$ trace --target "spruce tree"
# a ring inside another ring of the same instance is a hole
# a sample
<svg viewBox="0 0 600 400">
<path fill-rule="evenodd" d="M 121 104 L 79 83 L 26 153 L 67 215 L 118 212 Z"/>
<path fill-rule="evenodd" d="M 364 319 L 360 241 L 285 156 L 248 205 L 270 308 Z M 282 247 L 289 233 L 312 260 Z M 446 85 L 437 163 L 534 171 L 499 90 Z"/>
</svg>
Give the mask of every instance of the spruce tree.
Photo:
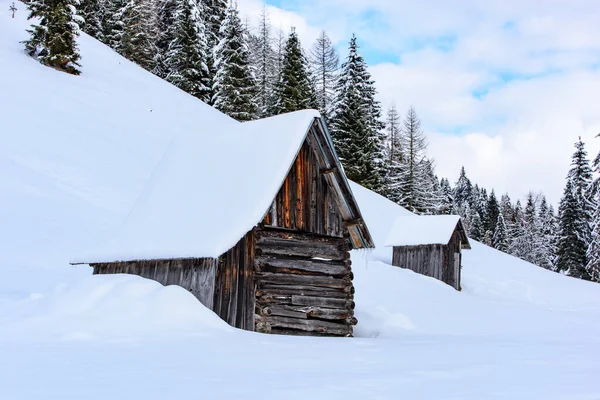
<svg viewBox="0 0 600 400">
<path fill-rule="evenodd" d="M 156 13 L 150 0 L 128 0 L 122 14 L 123 32 L 121 38 L 121 42 L 118 46 L 118 52 L 131 61 L 150 71 L 153 69 L 156 52 L 154 32 L 153 32 L 155 17 Z"/>
<path fill-rule="evenodd" d="M 519 199 L 515 204 L 513 214 L 511 218 L 511 223 L 507 225 L 510 238 L 508 253 L 519 258 L 524 258 L 526 251 L 526 245 L 523 244 L 526 240 L 526 235 L 523 208 Z"/>
<path fill-rule="evenodd" d="M 489 198 L 487 198 L 487 203 L 485 207 L 486 217 L 486 230 L 494 233 L 496 230 L 496 224 L 498 220 L 498 216 L 500 213 L 500 207 L 493 189 L 490 194 Z"/>
<path fill-rule="evenodd" d="M 235 119 L 239 121 L 248 121 L 254 119 L 257 114 L 257 108 L 255 103 L 256 85 L 250 62 L 250 53 L 244 36 L 244 32 L 237 8 L 232 5 L 228 11 L 222 27 L 222 39 L 216 50 L 216 64 L 217 72 L 215 82 L 213 103 L 216 108 Z"/>
<path fill-rule="evenodd" d="M 378 121 L 380 114 L 380 105 L 375 99 L 375 88 L 366 64 L 363 58 L 359 53 L 355 35 L 350 40 L 349 54 L 342 66 L 340 75 L 336 87 L 336 98 L 331 127 L 333 141 L 348 178 L 372 190 L 379 192 L 383 190 L 384 169 L 383 164 L 383 139 L 380 133 L 383 124 Z"/>
<path fill-rule="evenodd" d="M 576 189 L 572 179 L 567 179 L 567 183 L 559 207 L 559 234 L 557 246 L 557 256 L 556 267 L 559 272 L 563 272 L 578 278 L 589 278 L 585 269 L 587 262 L 586 253 L 585 232 L 587 223 L 583 217 L 584 213 L 581 206 Z"/>
<path fill-rule="evenodd" d="M 402 123 L 402 138 L 404 153 L 405 166 L 402 177 L 403 199 L 403 206 L 411 211 L 419 213 L 429 213 L 435 201 L 431 186 L 431 167 L 429 162 L 426 157 L 427 142 L 421 126 L 421 122 L 416 113 L 413 107 L 410 107 Z"/>
<path fill-rule="evenodd" d="M 438 214 L 449 215 L 454 214 L 454 204 L 453 191 L 447 178 L 443 178 L 440 180 L 441 202 L 441 206 Z"/>
<path fill-rule="evenodd" d="M 266 10 L 266 6 L 263 5 L 263 9 L 260 16 L 258 30 L 257 34 L 252 36 L 252 49 L 251 54 L 254 67 L 257 84 L 257 94 L 256 98 L 258 110 L 258 116 L 262 118 L 270 116 L 270 112 L 273 108 L 274 101 L 273 88 L 277 79 L 276 67 L 277 59 L 273 46 L 274 40 L 271 33 L 271 27 L 268 14 Z"/>
<path fill-rule="evenodd" d="M 454 191 L 453 196 L 454 197 L 455 209 L 464 209 L 464 205 L 470 203 L 472 196 L 473 187 L 471 182 L 467 176 L 465 169 L 463 165 L 459 177 L 454 187 Z M 466 217 L 465 214 L 461 216 Z"/>
<path fill-rule="evenodd" d="M 29 12 L 28 19 L 38 18 L 40 22 L 36 25 L 31 25 L 32 29 L 28 30 L 31 36 L 28 40 L 24 42 L 27 53 L 31 56 L 36 58 L 43 64 L 64 72 L 76 75 L 80 74 L 78 61 L 80 57 L 76 39 L 79 34 L 79 25 L 83 20 L 76 12 L 77 0 L 31 0 L 26 3 Z"/>
<path fill-rule="evenodd" d="M 154 68 L 152 72 L 156 75 L 164 79 L 168 76 L 170 72 L 168 64 L 166 62 L 170 44 L 175 40 L 176 33 L 175 17 L 177 10 L 178 1 L 174 0 L 158 0 L 156 7 L 154 45 L 155 45 Z"/>
<path fill-rule="evenodd" d="M 81 0 L 80 5 L 79 12 L 84 21 L 82 28 L 83 31 L 89 35 L 103 42 L 103 33 L 102 22 L 104 13 L 100 0 Z"/>
<path fill-rule="evenodd" d="M 178 2 L 174 17 L 175 22 L 174 27 L 175 31 L 173 41 L 170 43 L 165 62 L 169 71 L 166 79 L 181 89 L 205 102 L 208 102 L 210 80 L 206 60 L 206 44 L 204 32 L 204 28 L 198 3 L 194 0 L 184 0 Z"/>
<path fill-rule="evenodd" d="M 469 233 L 469 237 L 473 239 L 478 241 L 482 241 L 485 237 L 485 233 L 484 226 L 481 220 L 479 213 L 475 212 L 471 214 L 471 220 Z"/>
<path fill-rule="evenodd" d="M 318 108 L 324 118 L 328 121 L 332 110 L 339 65 L 339 57 L 330 40 L 325 31 L 322 31 L 310 51 L 309 56 L 315 78 L 316 94 Z"/>
<path fill-rule="evenodd" d="M 492 244 L 494 248 L 503 252 L 507 252 L 508 248 L 508 234 L 506 225 L 503 214 L 499 212 L 492 240 Z"/>
<path fill-rule="evenodd" d="M 589 191 L 593 210 L 591 218 L 591 233 L 587 253 L 587 260 L 586 271 L 591 281 L 600 282 L 600 151 L 593 162 L 594 171 L 597 177 L 592 184 Z"/>
<path fill-rule="evenodd" d="M 503 218 L 508 227 L 511 221 L 514 212 L 511 200 L 508 194 L 503 194 L 501 197 L 500 203 L 499 208 L 500 206 L 500 211 L 503 215 Z"/>
<path fill-rule="evenodd" d="M 279 80 L 275 86 L 275 94 L 276 102 L 274 106 L 274 114 L 280 114 L 305 109 L 316 108 L 315 94 L 313 88 L 307 59 L 304 54 L 297 33 L 292 29 L 285 46 L 282 69 L 280 73 Z"/>
<path fill-rule="evenodd" d="M 591 238 L 591 228 L 592 202 L 590 188 L 592 185 L 592 171 L 584 144 L 580 138 L 575 144 L 576 150 L 572 157 L 571 169 L 568 174 L 568 178 L 572 181 L 573 188 L 575 196 L 580 205 L 582 222 L 583 226 L 582 238 L 586 246 L 586 250 Z"/>
<path fill-rule="evenodd" d="M 557 232 L 557 223 L 552 206 L 548 204 L 544 195 L 540 202 L 538 213 L 538 231 L 540 236 L 537 245 L 537 265 L 549 270 L 555 271 L 556 248 Z"/>
<path fill-rule="evenodd" d="M 123 41 L 123 36 L 125 31 L 124 14 L 128 1 L 126 0 L 106 0 L 104 6 L 104 12 L 102 25 L 103 27 L 103 42 L 116 51 L 121 53 Z"/>
<path fill-rule="evenodd" d="M 201 13 L 204 34 L 202 47 L 205 46 L 205 59 L 208 81 L 206 84 L 209 90 L 204 97 L 209 104 L 212 104 L 212 100 L 214 96 L 215 81 L 217 72 L 216 59 L 216 48 L 224 37 L 221 28 L 226 16 L 228 7 L 228 0 L 193 0 L 198 2 L 198 8 L 203 12 Z"/>
<path fill-rule="evenodd" d="M 387 165 L 387 173 L 385 179 L 385 184 L 384 193 L 387 198 L 396 203 L 403 204 L 403 195 L 404 191 L 402 178 L 405 166 L 404 157 L 404 151 L 402 141 L 402 136 L 400 122 L 400 116 L 396 108 L 395 104 L 392 104 L 388 110 L 386 120 L 386 137 L 385 150 L 384 154 Z"/>
</svg>

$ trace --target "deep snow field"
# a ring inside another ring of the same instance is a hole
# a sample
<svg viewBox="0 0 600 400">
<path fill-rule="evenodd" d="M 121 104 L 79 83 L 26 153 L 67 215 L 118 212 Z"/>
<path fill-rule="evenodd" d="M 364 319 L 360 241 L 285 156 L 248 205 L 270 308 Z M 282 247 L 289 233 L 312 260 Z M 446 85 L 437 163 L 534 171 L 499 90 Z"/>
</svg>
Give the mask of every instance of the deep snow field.
<svg viewBox="0 0 600 400">
<path fill-rule="evenodd" d="M 400 207 L 356 184 L 352 187 L 378 249 L 353 253 L 358 324 L 353 338 L 308 338 L 256 334 L 230 328 L 184 289 L 126 275 L 92 276 L 89 266 L 69 267 L 68 260 L 76 253 L 110 237 L 123 221 L 176 134 L 201 134 L 207 125 L 233 123 L 202 103 L 139 68 L 84 34 L 80 38 L 83 74 L 77 78 L 49 69 L 26 56 L 19 41 L 26 38 L 25 6 L 18 2 L 17 18 L 10 19 L 7 0 L 0 2 L 0 399 L 253 399 L 257 398 L 288 399 L 600 399 L 600 285 L 560 276 L 476 243 L 464 253 L 463 288 L 461 293 L 442 283 L 389 265 L 392 251 L 382 246 L 396 216 L 408 213 Z"/>
</svg>

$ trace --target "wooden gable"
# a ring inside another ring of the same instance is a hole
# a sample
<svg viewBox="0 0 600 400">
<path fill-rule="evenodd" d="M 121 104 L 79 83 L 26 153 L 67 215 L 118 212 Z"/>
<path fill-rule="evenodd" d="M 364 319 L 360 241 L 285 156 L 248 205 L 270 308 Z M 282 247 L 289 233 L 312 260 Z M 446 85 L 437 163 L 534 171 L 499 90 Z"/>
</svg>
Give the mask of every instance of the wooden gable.
<svg viewBox="0 0 600 400">
<path fill-rule="evenodd" d="M 313 123 L 305 141 L 302 146 L 281 187 L 262 223 L 265 226 L 302 231 L 328 236 L 343 237 L 346 233 L 352 249 L 375 247 L 369 231 L 363 221 L 356 201 L 351 191 L 330 138 L 321 119 L 317 118 Z"/>
</svg>

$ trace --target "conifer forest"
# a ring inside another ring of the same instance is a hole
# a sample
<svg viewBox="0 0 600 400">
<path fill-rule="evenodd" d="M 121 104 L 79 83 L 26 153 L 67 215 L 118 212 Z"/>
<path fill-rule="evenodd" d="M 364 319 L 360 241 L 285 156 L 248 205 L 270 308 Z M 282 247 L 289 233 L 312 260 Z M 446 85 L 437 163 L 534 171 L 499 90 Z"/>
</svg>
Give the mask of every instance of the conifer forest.
<svg viewBox="0 0 600 400">
<path fill-rule="evenodd" d="M 360 48 L 360 37 L 348 37 L 347 47 L 340 54 L 324 30 L 314 43 L 302 43 L 293 26 L 284 32 L 272 26 L 266 10 L 247 19 L 240 15 L 236 3 L 225 0 L 59 0 L 26 0 L 29 18 L 35 20 L 24 43 L 25 51 L 43 64 L 70 74 L 80 74 L 80 59 L 76 39 L 80 30 L 104 43 L 129 60 L 239 121 L 247 121 L 309 108 L 317 109 L 326 120 L 338 154 L 348 178 L 417 214 L 460 214 L 470 238 L 549 270 L 586 280 L 600 282 L 600 154 L 589 156 L 581 139 L 575 143 L 570 170 L 565 178 L 563 195 L 556 209 L 542 193 L 530 193 L 522 200 L 471 181 L 464 167 L 455 183 L 435 174 L 435 160 L 428 156 L 428 140 L 417 109 L 398 110 L 393 104 L 385 111 L 378 99 L 375 84 Z"/>
</svg>

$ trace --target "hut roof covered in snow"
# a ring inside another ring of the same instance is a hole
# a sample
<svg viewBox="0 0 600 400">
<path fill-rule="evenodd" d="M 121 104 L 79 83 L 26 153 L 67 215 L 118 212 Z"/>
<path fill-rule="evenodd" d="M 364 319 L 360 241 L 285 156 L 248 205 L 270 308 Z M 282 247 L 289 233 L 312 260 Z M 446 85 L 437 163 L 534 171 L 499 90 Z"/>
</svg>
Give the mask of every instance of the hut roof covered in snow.
<svg viewBox="0 0 600 400">
<path fill-rule="evenodd" d="M 436 244 L 447 245 L 451 239 L 454 232 L 458 230 L 461 236 L 462 248 L 467 249 L 471 248 L 466 232 L 462 224 L 460 216 L 454 215 L 444 215 L 424 216 L 412 215 L 410 216 L 401 216 L 397 217 L 391 229 L 385 242 L 385 246 L 407 246 L 430 245 Z"/>
<path fill-rule="evenodd" d="M 361 218 L 358 208 L 342 169 L 323 121 L 316 110 L 305 110 L 249 122 L 239 123 L 223 119 L 217 110 L 205 108 L 207 115 L 197 115 L 198 127 L 194 130 L 179 133 L 169 147 L 123 225 L 109 241 L 71 259 L 72 264 L 161 259 L 217 257 L 233 247 L 242 237 L 262 220 L 279 190 L 309 132 L 317 124 L 323 137 L 321 145 L 339 175 L 332 190 L 341 192 L 348 217 Z M 357 247 L 373 247 L 371 236 L 362 222 L 351 228 L 350 235 L 366 245 Z"/>
</svg>

